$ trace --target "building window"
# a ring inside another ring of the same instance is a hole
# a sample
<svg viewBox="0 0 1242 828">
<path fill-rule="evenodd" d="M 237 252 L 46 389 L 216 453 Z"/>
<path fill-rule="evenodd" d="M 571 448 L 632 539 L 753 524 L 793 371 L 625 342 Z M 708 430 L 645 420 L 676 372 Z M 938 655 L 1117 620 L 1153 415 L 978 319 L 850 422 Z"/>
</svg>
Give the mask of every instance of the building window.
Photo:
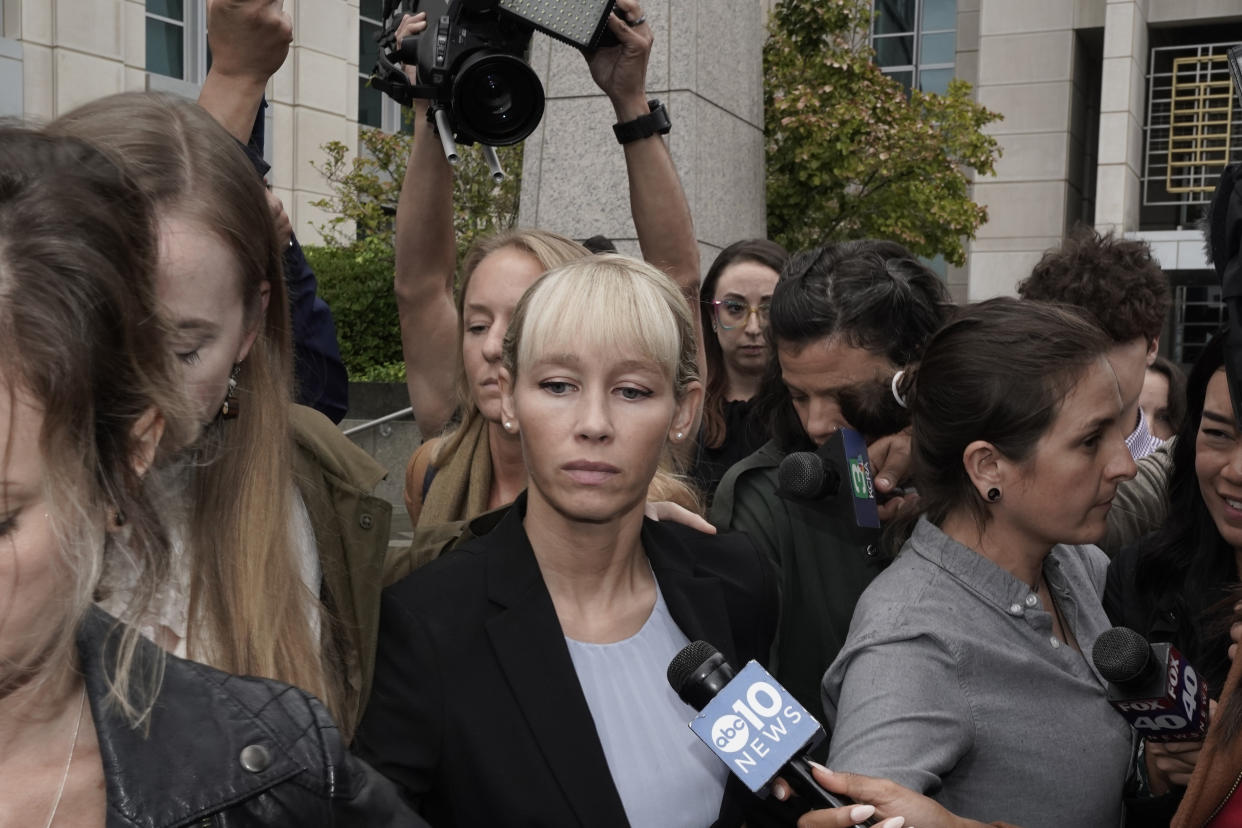
<svg viewBox="0 0 1242 828">
<path fill-rule="evenodd" d="M 205 3 L 201 0 L 146 0 L 146 66 L 148 73 L 178 80 L 195 85 L 201 84 L 206 75 L 210 62 L 206 41 Z"/>
<path fill-rule="evenodd" d="M 875 0 L 875 16 L 871 41 L 876 53 L 876 61 L 884 73 L 899 81 L 907 91 L 914 88 L 943 95 L 954 75 L 956 43 L 956 0 Z"/>
</svg>

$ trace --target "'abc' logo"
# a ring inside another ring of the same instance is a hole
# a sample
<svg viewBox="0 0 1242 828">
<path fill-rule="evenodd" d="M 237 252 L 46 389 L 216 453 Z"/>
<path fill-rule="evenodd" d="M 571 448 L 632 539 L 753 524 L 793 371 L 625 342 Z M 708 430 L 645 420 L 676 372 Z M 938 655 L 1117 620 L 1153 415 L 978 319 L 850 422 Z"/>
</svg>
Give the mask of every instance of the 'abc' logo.
<svg viewBox="0 0 1242 828">
<path fill-rule="evenodd" d="M 746 743 L 749 737 L 749 727 L 742 717 L 733 713 L 729 713 L 718 718 L 713 725 L 711 732 L 712 741 L 719 750 L 730 753 L 740 750 Z"/>
</svg>

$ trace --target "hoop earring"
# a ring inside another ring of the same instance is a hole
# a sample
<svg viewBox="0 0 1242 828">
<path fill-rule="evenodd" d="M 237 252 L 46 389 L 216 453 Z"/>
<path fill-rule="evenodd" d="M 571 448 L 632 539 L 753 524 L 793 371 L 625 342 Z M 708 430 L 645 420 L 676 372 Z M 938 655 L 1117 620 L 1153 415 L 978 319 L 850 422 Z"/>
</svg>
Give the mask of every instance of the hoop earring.
<svg viewBox="0 0 1242 828">
<path fill-rule="evenodd" d="M 996 487 L 992 487 L 987 491 L 986 498 L 989 502 L 993 503 L 1000 502 L 1002 494 L 1000 489 Z"/>
<path fill-rule="evenodd" d="M 241 363 L 234 363 L 229 376 L 226 398 L 221 406 L 220 413 L 221 419 L 228 420 L 235 419 L 239 416 L 240 408 L 236 393 L 241 367 Z"/>
</svg>

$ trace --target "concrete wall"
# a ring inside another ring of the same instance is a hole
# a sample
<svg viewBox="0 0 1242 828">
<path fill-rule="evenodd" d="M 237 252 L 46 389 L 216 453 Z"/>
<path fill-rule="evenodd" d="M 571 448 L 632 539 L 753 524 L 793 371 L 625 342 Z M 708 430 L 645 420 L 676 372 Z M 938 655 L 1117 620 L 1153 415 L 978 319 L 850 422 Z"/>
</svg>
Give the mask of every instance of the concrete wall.
<svg viewBox="0 0 1242 828">
<path fill-rule="evenodd" d="M 764 17 L 753 0 L 722 0 L 708 4 L 691 0 L 651 0 L 642 6 L 656 35 L 648 74 L 648 94 L 665 102 L 674 126 L 667 139 L 694 217 L 705 270 L 719 250 L 735 240 L 765 235 L 763 159 L 761 50 L 764 37 Z M 615 118 L 608 100 L 595 86 L 580 54 L 565 46 L 537 36 L 531 61 L 544 83 L 548 100 L 543 122 L 526 141 L 519 223 L 582 238 L 602 233 L 616 240 L 623 251 L 637 254 L 636 236 L 630 215 L 623 153 L 610 130 Z"/>
<path fill-rule="evenodd" d="M 989 208 L 989 219 L 970 246 L 970 282 L 968 294 L 971 301 L 1011 293 L 1045 249 L 1058 243 L 1065 227 L 1069 182 L 1070 115 L 1073 102 L 1074 23 L 1077 10 L 1074 0 L 1047 0 L 1041 4 L 1021 0 L 983 0 L 980 7 L 977 97 L 984 105 L 1003 114 L 1004 120 L 988 128 L 1001 144 L 1003 154 L 996 167 L 996 177 L 975 181 L 975 200 Z"/>
<path fill-rule="evenodd" d="M 0 114 L 47 121 L 85 102 L 122 91 L 161 89 L 196 97 L 197 86 L 146 73 L 145 2 L 141 0 L 2 0 L 3 30 L 0 40 Z M 269 86 L 268 96 L 274 108 L 268 140 L 274 165 L 270 179 L 303 240 L 312 244 L 320 238 L 313 228 L 327 217 L 308 203 L 328 193 L 326 181 L 311 165 L 323 159 L 322 145 L 332 139 L 356 146 L 358 15 L 358 0 L 285 0 L 285 9 L 293 15 L 295 43 L 288 60 Z M 187 9 L 204 0 L 186 0 Z"/>
</svg>

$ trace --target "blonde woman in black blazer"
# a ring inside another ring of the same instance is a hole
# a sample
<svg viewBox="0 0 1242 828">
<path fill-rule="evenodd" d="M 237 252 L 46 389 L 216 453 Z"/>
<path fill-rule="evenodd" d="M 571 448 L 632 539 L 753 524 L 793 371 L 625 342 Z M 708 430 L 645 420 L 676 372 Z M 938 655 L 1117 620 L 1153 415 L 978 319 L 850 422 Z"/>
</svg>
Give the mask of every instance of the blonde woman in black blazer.
<svg viewBox="0 0 1242 828">
<path fill-rule="evenodd" d="M 767 656 L 777 617 L 777 587 L 768 563 L 743 535 L 717 537 L 643 518 L 646 489 L 668 445 L 685 439 L 703 392 L 696 373 L 691 311 L 672 281 L 649 265 L 619 256 L 600 256 L 550 272 L 523 295 L 506 338 L 501 372 L 505 427 L 521 434 L 530 485 L 491 533 L 469 542 L 388 589 L 383 598 L 375 687 L 357 738 L 357 750 L 399 785 L 408 799 L 436 826 L 628 826 L 633 821 L 691 825 L 690 810 L 706 816 L 694 824 L 739 825 L 738 799 L 724 793 L 723 767 L 685 728 L 694 713 L 676 698 L 662 675 L 682 643 L 701 638 L 715 645 L 735 667 Z M 639 669 L 606 671 L 613 646 L 639 646 Z M 576 662 L 583 651 L 604 661 Z M 643 735 L 625 747 L 632 728 Z M 663 637 L 649 638 L 655 624 Z"/>
</svg>

